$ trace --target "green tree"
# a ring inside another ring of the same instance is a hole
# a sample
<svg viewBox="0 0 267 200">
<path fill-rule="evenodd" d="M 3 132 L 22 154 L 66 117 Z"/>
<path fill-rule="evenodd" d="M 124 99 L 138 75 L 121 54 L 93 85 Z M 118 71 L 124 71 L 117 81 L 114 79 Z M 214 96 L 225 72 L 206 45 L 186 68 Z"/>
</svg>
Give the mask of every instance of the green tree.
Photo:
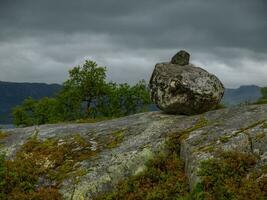
<svg viewBox="0 0 267 200">
<path fill-rule="evenodd" d="M 107 68 L 98 66 L 95 61 L 86 60 L 83 66 L 77 66 L 70 70 L 69 73 L 69 80 L 66 81 L 63 85 L 63 91 L 65 86 L 69 91 L 75 91 L 75 95 L 78 95 L 78 99 L 82 100 L 81 101 L 86 103 L 86 112 L 89 116 L 91 110 L 90 110 L 92 102 L 97 99 L 96 98 L 100 96 L 105 95 L 105 90 L 106 81 L 105 83 L 106 75 L 106 69 Z"/>
<path fill-rule="evenodd" d="M 106 95 L 105 95 L 98 97 L 97 102 L 96 108 L 98 112 L 99 115 L 102 115 L 106 117 L 118 117 L 123 115 L 122 107 L 123 105 L 123 101 L 124 95 L 126 95 L 124 88 L 123 89 L 122 84 L 119 85 L 115 83 L 111 82 L 110 83 L 106 85 L 105 90 Z"/>
<path fill-rule="evenodd" d="M 256 103 L 257 104 L 266 104 L 267 102 L 267 87 L 262 87 L 261 90 L 261 95 L 262 95 L 258 100 Z"/>
<path fill-rule="evenodd" d="M 61 113 L 57 112 L 58 101 L 54 98 L 51 98 L 45 97 L 36 102 L 35 108 L 33 112 L 34 112 L 34 118 L 33 120 L 35 124 L 40 125 L 38 124 L 54 123 L 60 121 L 60 114 Z"/>
<path fill-rule="evenodd" d="M 58 111 L 57 113 L 57 106 L 58 102 L 56 99 L 52 98 L 45 97 L 37 101 L 31 98 L 29 98 L 25 99 L 23 103 L 21 105 L 17 106 L 14 108 L 12 113 L 14 118 L 14 124 L 18 126 L 27 126 L 44 124 L 49 123 L 54 123 L 60 121 L 60 116 Z"/>
<path fill-rule="evenodd" d="M 79 91 L 70 85 L 69 82 L 63 84 L 63 87 L 59 94 L 56 98 L 57 102 L 56 112 L 60 114 L 59 115 L 60 121 L 69 121 L 77 119 L 82 118 L 84 112 L 82 108 L 82 97 L 80 91 Z"/>
<path fill-rule="evenodd" d="M 262 97 L 260 98 L 264 99 L 267 99 L 267 87 L 262 87 L 261 90 Z"/>
<path fill-rule="evenodd" d="M 145 111 L 148 104 L 150 104 L 150 99 L 147 85 L 144 81 L 140 81 L 140 82 L 133 86 L 129 86 L 131 85 L 125 83 L 123 84 L 109 83 L 106 87 L 105 92 L 106 90 L 106 95 L 99 98 L 98 97 L 97 104 L 97 108 L 98 114 L 108 117 L 116 117 L 123 116 L 136 113 L 141 111 Z"/>
<path fill-rule="evenodd" d="M 142 80 L 137 83 L 137 84 L 132 87 L 134 103 L 136 104 L 135 108 L 131 110 L 130 114 L 142 111 L 147 111 L 147 105 L 152 103 L 150 98 L 148 85 L 146 84 L 145 80 Z"/>
<path fill-rule="evenodd" d="M 30 126 L 34 124 L 34 114 L 36 103 L 37 101 L 30 97 L 23 101 L 22 105 L 17 106 L 13 109 L 12 113 L 14 118 L 14 123 L 15 125 Z"/>
<path fill-rule="evenodd" d="M 13 109 L 14 123 L 17 125 L 28 126 L 36 124 L 54 123 L 61 121 L 68 121 L 85 118 L 118 117 L 136 113 L 145 110 L 147 105 L 151 103 L 148 90 L 147 83 L 143 80 L 132 86 L 126 83 L 122 84 L 112 83 L 114 82 L 106 83 L 106 68 L 98 66 L 95 62 L 86 60 L 83 66 L 77 66 L 69 71 L 69 79 L 65 81 L 59 94 L 54 98 L 48 98 L 46 97 L 39 100 L 35 100 L 31 98 L 26 99 L 21 105 L 16 107 Z"/>
</svg>

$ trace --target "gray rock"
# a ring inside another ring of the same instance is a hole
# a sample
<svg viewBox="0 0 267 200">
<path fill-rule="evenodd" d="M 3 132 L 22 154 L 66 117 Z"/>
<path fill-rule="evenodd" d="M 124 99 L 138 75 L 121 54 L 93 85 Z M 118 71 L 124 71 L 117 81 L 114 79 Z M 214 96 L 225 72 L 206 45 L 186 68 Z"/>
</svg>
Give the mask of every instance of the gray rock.
<svg viewBox="0 0 267 200">
<path fill-rule="evenodd" d="M 187 65 L 189 64 L 190 54 L 187 52 L 183 50 L 180 51 L 175 55 L 172 57 L 171 62 L 173 64 L 177 64 L 182 66 Z"/>
<path fill-rule="evenodd" d="M 209 73 L 203 69 L 190 64 L 182 66 L 180 65 L 169 63 L 160 63 L 156 65 L 150 80 L 149 87 L 150 85 L 150 92 L 152 101 L 156 104 L 158 108 L 168 113 L 177 114 L 185 114 L 189 115 L 194 114 L 198 114 L 209 110 L 215 106 L 219 103 L 224 93 L 224 87 L 218 78 L 214 75 Z"/>
<path fill-rule="evenodd" d="M 87 169 L 87 173 L 80 177 L 78 181 L 72 182 L 67 177 L 62 185 L 60 191 L 63 195 L 65 199 L 71 199 L 75 200 L 84 199 L 91 199 L 95 194 L 112 189 L 121 180 L 138 173 L 145 169 L 145 163 L 159 152 L 164 151 L 166 147 L 165 142 L 167 137 L 175 133 L 179 135 L 183 134 L 186 130 L 190 129 L 188 136 L 182 139 L 180 150 L 181 157 L 185 162 L 186 172 L 192 189 L 199 180 L 197 173 L 198 169 L 202 161 L 213 157 L 215 151 L 222 150 L 236 150 L 253 154 L 257 154 L 258 159 L 256 168 L 267 164 L 267 105 L 255 105 L 224 109 L 211 111 L 200 115 L 189 116 L 173 115 L 168 115 L 161 112 L 147 112 L 108 121 L 91 124 L 65 124 L 45 125 L 34 127 L 11 129 L 2 130 L 9 136 L 0 141 L 3 146 L 0 149 L 7 152 L 9 157 L 13 155 L 27 139 L 37 132 L 40 139 L 54 138 L 63 139 L 79 134 L 93 143 L 99 148 L 106 143 L 114 131 L 123 131 L 124 137 L 122 142 L 117 146 L 113 148 L 99 150 L 98 155 L 81 163 L 81 167 Z"/>
</svg>

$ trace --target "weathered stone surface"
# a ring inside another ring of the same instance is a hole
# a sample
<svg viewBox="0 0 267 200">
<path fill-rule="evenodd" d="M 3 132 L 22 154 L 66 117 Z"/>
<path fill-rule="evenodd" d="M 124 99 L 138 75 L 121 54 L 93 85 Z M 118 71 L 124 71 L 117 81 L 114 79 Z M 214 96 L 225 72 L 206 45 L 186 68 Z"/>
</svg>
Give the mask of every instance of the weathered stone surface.
<svg viewBox="0 0 267 200">
<path fill-rule="evenodd" d="M 167 113 L 178 114 L 188 114 L 186 115 L 198 114 L 207 111 L 219 103 L 224 93 L 224 86 L 220 81 L 215 75 L 211 74 L 204 70 L 191 64 L 183 66 L 178 65 L 169 63 L 160 63 L 156 65 L 150 80 L 150 92 L 152 101 L 162 110 Z"/>
<path fill-rule="evenodd" d="M 187 52 L 183 50 L 180 51 L 172 57 L 171 62 L 173 64 L 177 64 L 182 66 L 187 65 L 189 64 L 190 54 Z"/>
<path fill-rule="evenodd" d="M 122 179 L 140 172 L 144 169 L 146 161 L 152 157 L 159 151 L 164 151 L 165 147 L 165 141 L 168 135 L 175 134 L 179 135 L 183 134 L 186 130 L 190 130 L 187 136 L 181 142 L 181 156 L 184 160 L 186 165 L 186 171 L 192 188 L 198 180 L 197 172 L 201 161 L 208 159 L 214 156 L 214 152 L 218 150 L 236 150 L 253 154 L 258 156 L 257 166 L 267 165 L 267 105 L 258 105 L 256 106 L 249 106 L 217 110 L 194 116 L 168 115 L 161 112 L 147 112 L 113 120 L 94 124 L 68 124 L 46 125 L 35 127 L 11 129 L 2 130 L 9 136 L 0 141 L 3 146 L 1 150 L 7 150 L 8 156 L 12 156 L 19 147 L 30 137 L 37 132 L 40 139 L 53 138 L 65 139 L 74 135 L 79 134 L 93 143 L 98 151 L 97 156 L 91 158 L 81 163 L 81 167 L 87 169 L 87 173 L 81 177 L 75 184 L 67 178 L 60 189 L 66 199 L 90 199 L 99 192 L 108 190 L 113 188 L 116 183 Z M 118 145 L 108 149 L 102 148 L 105 144 L 109 142 L 110 136 L 117 131 L 122 131 L 124 135 L 123 140 Z"/>
</svg>

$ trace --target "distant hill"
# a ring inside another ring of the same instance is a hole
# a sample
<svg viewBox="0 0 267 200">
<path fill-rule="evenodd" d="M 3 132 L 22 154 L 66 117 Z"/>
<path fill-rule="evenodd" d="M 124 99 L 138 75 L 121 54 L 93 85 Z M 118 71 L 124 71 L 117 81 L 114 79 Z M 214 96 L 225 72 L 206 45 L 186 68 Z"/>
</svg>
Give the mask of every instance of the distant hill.
<svg viewBox="0 0 267 200">
<path fill-rule="evenodd" d="M 61 86 L 58 84 L 33 83 L 24 83 L 4 82 L 0 81 L 0 124 L 8 124 L 12 123 L 11 109 L 15 106 L 21 104 L 24 99 L 30 96 L 35 99 L 39 99 L 46 96 L 50 97 L 56 94 L 60 90 Z"/>
<path fill-rule="evenodd" d="M 225 92 L 222 102 L 223 104 L 231 106 L 246 102 L 254 102 L 258 100 L 261 96 L 261 87 L 254 85 L 246 85 L 244 86 L 240 86 L 239 88 L 235 89 L 226 89 Z"/>
</svg>

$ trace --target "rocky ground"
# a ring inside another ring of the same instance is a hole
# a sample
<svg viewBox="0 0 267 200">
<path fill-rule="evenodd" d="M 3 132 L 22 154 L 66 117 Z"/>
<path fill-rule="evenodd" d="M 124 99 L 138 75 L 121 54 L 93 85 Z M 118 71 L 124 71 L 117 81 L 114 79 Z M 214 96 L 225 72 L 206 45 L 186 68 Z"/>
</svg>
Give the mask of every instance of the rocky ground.
<svg viewBox="0 0 267 200">
<path fill-rule="evenodd" d="M 81 146 L 70 149 L 74 152 L 89 152 L 93 155 L 85 157 L 76 161 L 74 170 L 83 172 L 73 182 L 73 177 L 69 176 L 65 177 L 60 185 L 60 192 L 65 199 L 89 199 L 100 192 L 111 190 L 119 181 L 133 175 L 137 174 L 145 169 L 145 163 L 160 151 L 164 151 L 166 147 L 165 142 L 169 135 L 181 135 L 180 148 L 180 156 L 185 162 L 185 169 L 191 189 L 199 180 L 197 173 L 201 162 L 213 157 L 215 152 L 226 150 L 236 150 L 242 152 L 246 152 L 255 155 L 258 159 L 255 167 L 265 166 L 267 162 L 267 105 L 254 105 L 248 106 L 210 111 L 200 115 L 191 116 L 175 115 L 168 115 L 161 112 L 152 112 L 142 113 L 126 117 L 93 124 L 64 124 L 46 125 L 24 128 L 8 129 L 2 130 L 2 137 L 0 133 L 1 151 L 6 152 L 7 156 L 11 159 L 24 143 L 34 136 L 41 140 L 54 140 L 59 145 L 69 142 L 78 138 Z"/>
</svg>

